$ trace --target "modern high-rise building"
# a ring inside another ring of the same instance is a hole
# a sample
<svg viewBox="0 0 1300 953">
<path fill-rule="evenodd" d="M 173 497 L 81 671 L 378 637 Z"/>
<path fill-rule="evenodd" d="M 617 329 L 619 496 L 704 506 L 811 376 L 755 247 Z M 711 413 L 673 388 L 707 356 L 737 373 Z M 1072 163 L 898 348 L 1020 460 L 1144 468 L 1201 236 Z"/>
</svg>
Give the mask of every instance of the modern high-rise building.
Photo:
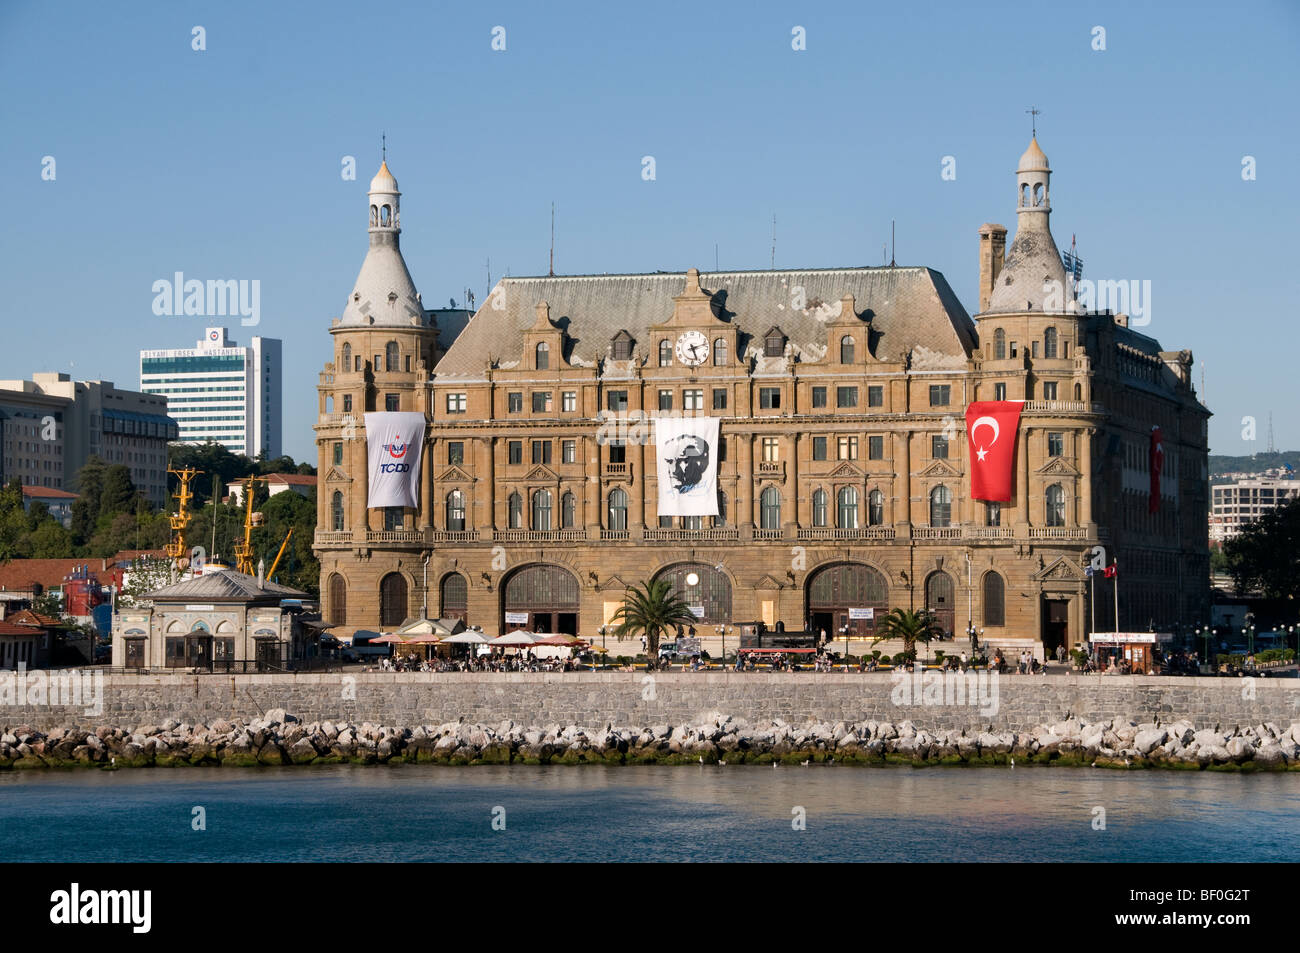
<svg viewBox="0 0 1300 953">
<path fill-rule="evenodd" d="M 1266 512 L 1289 503 L 1300 496 L 1300 480 L 1260 476 L 1240 479 L 1231 484 L 1216 484 L 1211 488 L 1212 504 L 1209 525 L 1209 538 L 1212 543 L 1221 544 L 1238 535 L 1247 525 L 1260 519 Z"/>
<path fill-rule="evenodd" d="M 140 351 L 140 379 L 143 392 L 166 396 L 169 415 L 178 423 L 181 443 L 219 442 L 235 453 L 254 457 L 262 452 L 272 458 L 282 455 L 281 389 L 282 341 L 255 335 L 248 346 L 240 346 L 228 338 L 226 327 L 210 327 L 194 348 Z"/>
<path fill-rule="evenodd" d="M 24 486 L 57 489 L 74 489 L 76 475 L 89 456 L 97 456 L 108 463 L 127 466 L 133 483 L 154 505 L 163 506 L 167 499 L 167 443 L 177 437 L 176 423 L 167 416 L 167 402 L 156 396 L 119 389 L 110 381 L 73 381 L 66 373 L 36 373 L 31 380 L 0 381 L 0 481 L 19 480 Z"/>
</svg>

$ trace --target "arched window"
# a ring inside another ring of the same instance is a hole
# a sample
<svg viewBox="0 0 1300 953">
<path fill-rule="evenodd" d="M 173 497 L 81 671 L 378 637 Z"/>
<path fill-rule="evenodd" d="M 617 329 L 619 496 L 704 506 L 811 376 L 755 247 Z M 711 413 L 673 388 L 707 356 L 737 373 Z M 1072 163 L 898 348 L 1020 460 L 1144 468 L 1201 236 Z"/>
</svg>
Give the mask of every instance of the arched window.
<svg viewBox="0 0 1300 953">
<path fill-rule="evenodd" d="M 1045 359 L 1055 359 L 1057 356 L 1057 330 L 1053 327 L 1047 327 L 1044 332 L 1044 337 L 1043 346 Z"/>
<path fill-rule="evenodd" d="M 1078 401 L 1082 400 L 1082 391 L 1081 384 L 1077 383 L 1074 386 L 1074 400 Z"/>
<path fill-rule="evenodd" d="M 344 342 L 342 349 L 342 355 L 340 367 L 341 372 L 347 372 L 352 370 L 352 351 L 350 343 Z"/>
<path fill-rule="evenodd" d="M 522 498 L 518 492 L 512 492 L 508 498 L 508 512 L 507 517 L 509 529 L 518 529 L 522 528 Z"/>
<path fill-rule="evenodd" d="M 340 573 L 333 573 L 330 578 L 328 590 L 329 606 L 329 622 L 336 625 L 346 624 L 346 581 Z"/>
<path fill-rule="evenodd" d="M 1000 574 L 994 571 L 988 571 L 983 578 L 983 625 L 988 626 L 1005 626 L 1005 583 Z"/>
<path fill-rule="evenodd" d="M 610 492 L 608 499 L 608 514 L 607 521 L 609 531 L 627 531 L 627 513 L 628 497 L 624 490 L 617 488 Z"/>
<path fill-rule="evenodd" d="M 1063 527 L 1065 523 L 1065 496 L 1063 488 L 1060 484 L 1052 484 L 1046 490 L 1046 525 L 1050 527 Z"/>
<path fill-rule="evenodd" d="M 781 499 L 779 491 L 774 487 L 767 487 L 762 492 L 760 498 L 760 515 L 761 529 L 768 530 L 779 530 L 781 526 Z"/>
<path fill-rule="evenodd" d="M 1021 185 L 1020 207 L 1029 207 L 1029 194 L 1030 186 L 1026 183 Z"/>
<path fill-rule="evenodd" d="M 882 491 L 878 489 L 873 489 L 869 495 L 869 525 L 879 525 L 883 524 L 883 495 Z"/>
<path fill-rule="evenodd" d="M 536 345 L 535 352 L 536 370 L 545 370 L 549 369 L 549 344 L 546 342 L 541 342 Z"/>
<path fill-rule="evenodd" d="M 538 531 L 549 531 L 552 527 L 551 521 L 552 513 L 552 497 L 549 490 L 539 490 L 532 495 L 532 529 Z"/>
<path fill-rule="evenodd" d="M 841 338 L 840 345 L 840 363 L 845 364 L 853 364 L 855 357 L 855 343 L 853 337 L 849 335 L 846 335 Z"/>
<path fill-rule="evenodd" d="M 837 524 L 840 529 L 858 529 L 858 493 L 854 487 L 842 487 L 837 493 Z"/>
<path fill-rule="evenodd" d="M 951 491 L 945 486 L 939 485 L 932 490 L 930 496 L 930 526 L 939 528 L 951 526 Z"/>
<path fill-rule="evenodd" d="M 572 492 L 567 492 L 562 496 L 561 507 L 561 529 L 570 529 L 575 527 L 576 519 L 576 498 Z"/>
<path fill-rule="evenodd" d="M 344 501 L 342 491 L 334 491 L 331 500 L 331 525 L 334 532 L 343 532 L 345 527 L 344 518 Z"/>
<path fill-rule="evenodd" d="M 1006 358 L 1006 339 L 1004 330 L 1001 328 L 997 328 L 994 333 L 994 359 L 1000 360 Z"/>
<path fill-rule="evenodd" d="M 374 205 L 370 205 L 370 225 L 373 227 L 377 225 L 378 221 L 378 208 Z"/>
<path fill-rule="evenodd" d="M 728 347 L 725 338 L 718 338 L 713 342 L 712 349 L 713 366 L 725 366 L 728 362 Z"/>
<path fill-rule="evenodd" d="M 397 342 L 391 341 L 385 345 L 385 369 L 389 372 L 396 372 L 400 370 L 399 349 Z"/>
<path fill-rule="evenodd" d="M 1040 207 L 1044 205 L 1044 187 L 1042 183 L 1037 183 L 1034 187 L 1034 201 L 1033 203 L 1035 207 Z"/>
<path fill-rule="evenodd" d="M 467 617 L 468 585 L 465 577 L 456 572 L 445 577 L 441 583 L 440 602 L 440 614 L 442 618 L 459 618 L 463 620 Z"/>
<path fill-rule="evenodd" d="M 464 531 L 466 516 L 464 494 L 458 490 L 454 490 L 446 497 L 446 529 L 452 531 Z"/>
<path fill-rule="evenodd" d="M 380 226 L 388 227 L 391 223 L 391 206 L 385 204 L 380 209 Z"/>
<path fill-rule="evenodd" d="M 827 526 L 827 521 L 828 497 L 824 489 L 819 488 L 812 494 L 812 525 L 819 528 Z"/>
<path fill-rule="evenodd" d="M 727 526 L 727 495 L 719 489 L 718 494 L 718 513 L 714 518 L 713 526 L 718 527 Z"/>
<path fill-rule="evenodd" d="M 664 340 L 659 343 L 658 356 L 658 361 L 660 368 L 672 365 L 672 344 L 669 340 Z"/>
<path fill-rule="evenodd" d="M 379 624 L 387 629 L 406 621 L 407 609 L 406 586 L 406 577 L 399 572 L 391 572 L 379 581 Z"/>
</svg>

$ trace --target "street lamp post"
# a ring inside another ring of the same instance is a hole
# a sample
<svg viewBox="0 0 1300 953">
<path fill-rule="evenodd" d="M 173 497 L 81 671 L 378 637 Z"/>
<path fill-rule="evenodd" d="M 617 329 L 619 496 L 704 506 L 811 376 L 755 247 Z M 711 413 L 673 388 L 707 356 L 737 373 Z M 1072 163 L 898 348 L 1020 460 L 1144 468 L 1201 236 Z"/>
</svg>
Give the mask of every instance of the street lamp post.
<svg viewBox="0 0 1300 953">
<path fill-rule="evenodd" d="M 726 650 L 725 643 L 726 637 L 729 627 L 725 624 L 720 624 L 715 627 L 715 631 L 720 635 L 722 640 L 721 661 L 722 666 L 725 672 L 726 662 Z"/>
</svg>

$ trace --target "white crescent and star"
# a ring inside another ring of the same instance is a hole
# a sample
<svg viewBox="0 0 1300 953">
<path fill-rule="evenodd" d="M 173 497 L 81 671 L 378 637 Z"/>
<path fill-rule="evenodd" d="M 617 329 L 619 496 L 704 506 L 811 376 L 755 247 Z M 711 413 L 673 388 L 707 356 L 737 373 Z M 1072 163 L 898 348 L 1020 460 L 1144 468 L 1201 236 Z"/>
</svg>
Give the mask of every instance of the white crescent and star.
<svg viewBox="0 0 1300 953">
<path fill-rule="evenodd" d="M 974 421 L 970 429 L 970 436 L 972 443 L 978 443 L 977 432 L 980 427 L 987 426 L 993 430 L 993 439 L 988 443 L 990 447 L 998 441 L 1000 434 L 1000 428 L 996 418 L 989 416 L 981 416 Z M 988 451 L 985 447 L 980 446 L 977 452 L 977 458 L 982 463 Z"/>
</svg>

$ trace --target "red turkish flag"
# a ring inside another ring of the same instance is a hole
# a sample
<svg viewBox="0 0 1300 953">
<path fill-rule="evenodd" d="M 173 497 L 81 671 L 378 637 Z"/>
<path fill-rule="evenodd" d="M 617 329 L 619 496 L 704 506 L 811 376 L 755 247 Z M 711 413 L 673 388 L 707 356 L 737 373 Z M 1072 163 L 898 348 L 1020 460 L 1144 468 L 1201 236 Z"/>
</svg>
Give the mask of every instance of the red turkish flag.
<svg viewBox="0 0 1300 953">
<path fill-rule="evenodd" d="M 1023 401 L 982 401 L 969 404 L 966 411 L 966 426 L 971 477 L 971 499 L 997 502 L 1010 502 L 1013 479 L 1013 470 L 1019 422 Z"/>
<path fill-rule="evenodd" d="M 1161 430 L 1157 425 L 1152 428 L 1150 439 L 1149 458 L 1150 487 L 1149 494 L 1149 513 L 1153 514 L 1158 512 L 1160 505 L 1160 479 L 1163 466 L 1164 455 Z"/>
</svg>

